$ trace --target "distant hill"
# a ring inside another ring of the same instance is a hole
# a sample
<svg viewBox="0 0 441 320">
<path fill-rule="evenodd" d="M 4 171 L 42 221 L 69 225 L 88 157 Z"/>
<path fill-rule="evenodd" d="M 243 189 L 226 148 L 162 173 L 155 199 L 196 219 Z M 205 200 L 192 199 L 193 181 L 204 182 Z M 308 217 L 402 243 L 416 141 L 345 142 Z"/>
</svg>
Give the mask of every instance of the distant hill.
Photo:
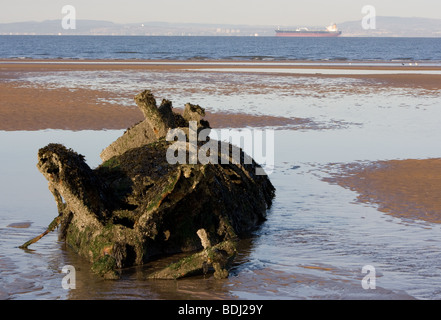
<svg viewBox="0 0 441 320">
<path fill-rule="evenodd" d="M 24 34 L 47 35 L 55 35 L 60 33 L 65 34 L 90 34 L 96 32 L 105 32 L 108 30 L 117 29 L 121 27 L 121 26 L 112 22 L 105 21 L 85 20 L 78 20 L 76 23 L 76 30 L 64 30 L 62 27 L 61 20 L 48 20 L 40 22 L 31 21 L 12 23 L 0 23 L 0 34 Z"/>
<path fill-rule="evenodd" d="M 65 30 L 62 28 L 61 19 L 36 22 L 0 23 L 0 35 L 21 35 L 25 34 L 36 35 L 140 35 L 175 36 L 191 35 L 196 36 L 274 36 L 276 26 L 228 25 L 188 23 L 180 23 L 180 24 L 161 22 L 150 22 L 127 24 L 119 24 L 107 21 L 83 20 L 76 20 L 76 30 Z M 372 30 L 363 30 L 361 24 L 361 20 L 345 22 L 338 24 L 339 29 L 343 32 L 341 36 L 366 37 L 441 37 L 441 19 L 413 18 L 389 17 L 376 17 L 376 29 Z"/>
<path fill-rule="evenodd" d="M 365 36 L 376 37 L 441 37 L 441 19 L 434 19 L 410 17 L 411 18 L 395 17 L 384 17 L 380 16 L 376 18 L 376 29 L 370 30 L 364 30 L 361 24 L 361 20 L 341 23 L 338 26 L 344 36 L 365 37 Z"/>
<path fill-rule="evenodd" d="M 270 26 L 229 25 L 213 24 L 183 23 L 178 24 L 163 22 L 150 22 L 127 24 L 119 24 L 107 21 L 81 20 L 76 20 L 76 29 L 70 29 L 66 30 L 62 28 L 61 20 L 49 20 L 38 22 L 0 23 L 0 35 L 56 35 L 60 34 L 65 35 L 144 35 L 167 36 L 182 36 L 186 35 L 203 36 L 270 36 L 274 35 L 274 27 Z"/>
</svg>

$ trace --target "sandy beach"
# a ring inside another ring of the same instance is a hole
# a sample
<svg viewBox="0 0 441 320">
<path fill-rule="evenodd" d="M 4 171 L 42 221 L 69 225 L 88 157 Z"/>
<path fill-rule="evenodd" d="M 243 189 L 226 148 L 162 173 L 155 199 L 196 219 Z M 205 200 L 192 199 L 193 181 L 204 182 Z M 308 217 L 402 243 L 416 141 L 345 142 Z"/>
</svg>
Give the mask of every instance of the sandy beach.
<svg viewBox="0 0 441 320">
<path fill-rule="evenodd" d="M 434 159 L 415 159 L 380 161 L 367 164 L 346 164 L 341 167 L 341 172 L 334 177 L 326 180 L 357 192 L 359 195 L 356 200 L 363 203 L 368 203 L 375 204 L 379 210 L 396 217 L 408 219 L 421 220 L 436 223 L 441 223 L 441 199 L 439 195 L 439 191 L 441 187 L 441 158 Z"/>
<path fill-rule="evenodd" d="M 39 130 L 48 129 L 81 130 L 124 129 L 141 120 L 142 116 L 136 105 L 124 106 L 105 102 L 114 99 L 132 99 L 136 92 L 122 92 L 84 88 L 77 89 L 47 87 L 38 83 L 30 83 L 22 79 L 23 74 L 66 73 L 77 71 L 105 70 L 114 71 L 126 71 L 187 72 L 214 68 L 220 72 L 226 68 L 235 69 L 243 73 L 271 71 L 281 77 L 296 76 L 296 70 L 311 70 L 311 73 L 302 73 L 301 77 L 328 78 L 339 78 L 362 79 L 369 87 L 410 87 L 437 90 L 441 89 L 440 75 L 428 74 L 380 74 L 384 71 L 411 72 L 419 71 L 424 72 L 430 71 L 441 72 L 441 67 L 391 66 L 386 65 L 378 67 L 358 66 L 309 65 L 276 63 L 265 64 L 249 62 L 245 63 L 239 62 L 205 62 L 201 63 L 161 61 L 150 61 L 146 63 L 134 61 L 33 61 L 1 60 L 0 65 L 0 130 L 10 131 L 19 130 Z M 308 119 L 270 116 L 240 113 L 219 112 L 214 113 L 207 110 L 207 118 L 214 128 L 252 126 L 256 127 L 296 125 L 304 126 L 313 123 Z M 360 74 L 315 74 L 316 67 L 325 70 L 345 70 L 360 71 Z M 237 84 L 228 89 L 230 93 L 251 89 L 245 84 Z M 261 90 L 278 90 L 277 84 L 267 88 L 252 86 L 256 94 Z M 344 93 L 345 89 L 325 88 L 317 92 L 325 95 L 327 90 L 340 90 Z M 378 74 L 363 75 L 363 71 L 378 70 Z M 283 73 L 277 74 L 277 70 L 291 70 L 289 74 Z M 190 94 L 196 89 L 187 89 Z"/>
<path fill-rule="evenodd" d="M 123 99 L 132 100 L 136 92 L 126 93 L 114 92 L 103 90 L 83 89 L 51 88 L 35 83 L 31 85 L 25 81 L 20 80 L 22 74 L 53 72 L 88 71 L 93 70 L 141 70 L 171 72 L 186 72 L 187 65 L 173 65 L 160 63 L 147 65 L 103 64 L 78 63 L 73 64 L 57 63 L 57 61 L 36 63 L 19 63 L 8 61 L 0 62 L 0 112 L 1 116 L 0 125 L 0 130 L 10 131 L 21 130 L 41 130 L 48 129 L 81 130 L 125 129 L 142 120 L 142 114 L 134 103 L 130 106 L 122 106 L 104 102 L 114 99 Z M 237 128 L 249 126 L 255 127 L 297 125 L 302 127 L 309 124 L 315 125 L 307 119 L 267 116 L 240 113 L 216 112 L 206 111 L 206 118 L 213 128 Z M 201 69 L 201 65 L 191 65 L 192 68 Z M 177 107 L 176 111 L 180 112 L 183 108 Z"/>
<path fill-rule="evenodd" d="M 378 70 L 378 74 L 339 75 L 325 74 L 301 74 L 308 77 L 331 78 L 340 77 L 362 79 L 371 87 L 420 88 L 431 91 L 441 90 L 441 75 L 425 74 L 406 74 L 405 71 L 441 71 L 439 67 L 393 66 L 388 65 L 372 67 L 368 66 L 314 65 L 267 64 L 247 62 L 228 63 L 210 62 L 198 63 L 184 62 L 152 61 L 148 63 L 108 61 L 15 61 L 5 60 L 0 62 L 0 130 L 9 131 L 31 131 L 47 129 L 80 130 L 125 129 L 143 119 L 142 115 L 136 106 L 123 106 L 105 101 L 121 98 L 121 93 L 104 90 L 85 89 L 51 88 L 35 83 L 31 85 L 21 79 L 23 74 L 36 73 L 102 70 L 138 70 L 168 72 L 185 72 L 215 68 L 220 72 L 226 68 L 236 68 L 243 72 L 269 69 L 291 70 L 292 74 L 282 74 L 278 76 L 295 76 L 295 70 L 304 70 L 320 68 L 326 70 Z M 361 168 L 355 165 L 347 165 L 343 171 L 351 174 L 338 177 L 333 182 L 356 191 L 360 194 L 359 200 L 377 204 L 380 210 L 397 216 L 424 220 L 441 223 L 441 202 L 437 192 L 441 189 L 441 159 L 428 159 L 424 160 L 386 161 Z M 312 119 L 224 112 L 207 112 L 207 118 L 213 128 L 232 128 L 301 125 L 314 129 Z M 405 72 L 399 75 L 389 74 L 380 74 L 384 70 Z M 123 92 L 124 98 L 133 99 L 131 93 Z M 239 85 L 234 90 L 246 90 Z"/>
<path fill-rule="evenodd" d="M 0 132 L 1 140 L 0 229 L 3 238 L 0 256 L 5 281 L 0 292 L 0 298 L 86 299 L 97 298 L 186 299 L 190 298 L 249 299 L 305 299 L 381 299 L 406 298 L 439 299 L 439 270 L 436 266 L 440 258 L 441 202 L 437 194 L 441 186 L 441 159 L 437 147 L 439 132 L 441 81 L 441 67 L 395 63 L 317 63 L 297 61 L 276 62 L 226 61 L 172 61 L 2 60 L 0 64 Z M 110 284 L 94 277 L 88 265 L 57 240 L 57 232 L 50 233 L 32 248 L 33 255 L 16 247 L 42 232 L 57 214 L 57 207 L 44 179 L 35 166 L 38 149 L 50 143 L 61 143 L 84 155 L 91 167 L 101 164 L 100 152 L 128 128 L 143 118 L 132 98 L 143 89 L 151 89 L 160 104 L 162 98 L 170 99 L 178 112 L 188 102 L 199 104 L 206 109 L 206 117 L 212 128 L 275 128 L 275 168 L 270 178 L 276 187 L 275 201 L 261 230 L 242 244 L 237 264 L 227 282 L 217 282 L 208 278 L 194 278 L 178 283 L 142 282 L 143 269 L 127 270 L 127 282 Z M 65 264 L 78 267 L 76 290 L 66 291 L 59 285 L 63 276 L 60 270 Z M 363 290 L 360 281 L 366 275 L 359 272 L 367 264 L 377 267 L 377 290 Z"/>
</svg>

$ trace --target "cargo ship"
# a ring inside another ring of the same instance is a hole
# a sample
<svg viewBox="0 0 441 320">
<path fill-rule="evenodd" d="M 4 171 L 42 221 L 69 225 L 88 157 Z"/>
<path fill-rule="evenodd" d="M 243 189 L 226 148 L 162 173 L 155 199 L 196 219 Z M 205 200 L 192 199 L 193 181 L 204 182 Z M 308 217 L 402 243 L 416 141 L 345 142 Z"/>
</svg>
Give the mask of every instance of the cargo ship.
<svg viewBox="0 0 441 320">
<path fill-rule="evenodd" d="M 295 30 L 286 30 L 280 29 L 280 26 L 276 31 L 275 29 L 276 35 L 276 36 L 281 37 L 336 37 L 340 36 L 342 32 L 338 30 L 338 29 L 336 24 L 332 24 L 329 26 L 324 30 L 310 30 L 307 28 L 298 28 Z"/>
</svg>

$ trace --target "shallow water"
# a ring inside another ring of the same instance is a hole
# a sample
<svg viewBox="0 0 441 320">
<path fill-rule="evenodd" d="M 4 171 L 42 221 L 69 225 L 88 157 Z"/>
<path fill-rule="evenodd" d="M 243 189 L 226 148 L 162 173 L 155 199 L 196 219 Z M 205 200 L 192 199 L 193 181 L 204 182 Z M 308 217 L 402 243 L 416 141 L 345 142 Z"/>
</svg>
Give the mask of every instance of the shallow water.
<svg viewBox="0 0 441 320">
<path fill-rule="evenodd" d="M 290 69 L 268 68 L 263 69 L 261 68 L 224 68 L 220 69 L 212 68 L 205 68 L 200 72 L 229 72 L 234 73 L 238 72 L 257 73 L 289 74 L 299 74 L 342 75 L 380 75 L 391 74 L 395 75 L 404 74 L 416 74 L 437 75 L 441 75 L 441 71 L 437 70 L 378 70 L 344 69 L 314 69 L 310 68 L 304 69 Z"/>
<path fill-rule="evenodd" d="M 309 118 L 330 125 L 328 129 L 314 130 L 275 130 L 275 166 L 270 178 L 277 189 L 275 201 L 268 213 L 268 219 L 252 238 L 241 241 L 239 256 L 228 280 L 215 280 L 211 277 L 199 277 L 176 281 L 143 281 L 142 276 L 156 264 L 125 270 L 121 281 L 104 281 L 91 274 L 89 265 L 58 240 L 57 232 L 51 233 L 25 251 L 16 247 L 43 231 L 57 214 L 56 206 L 45 180 L 36 168 L 37 150 L 51 142 L 60 142 L 84 155 L 91 168 L 99 165 L 99 152 L 123 132 L 121 131 L 81 131 L 77 132 L 50 130 L 34 132 L 0 132 L 1 181 L 0 186 L 0 299 L 388 299 L 408 298 L 427 299 L 440 299 L 441 260 L 441 240 L 440 225 L 395 218 L 380 212 L 373 206 L 355 203 L 356 193 L 321 181 L 333 167 L 329 163 L 394 159 L 439 157 L 440 121 L 441 117 L 440 92 L 417 89 L 383 89 L 352 79 L 340 78 L 332 79 L 232 74 L 218 75 L 207 74 L 195 75 L 194 87 L 200 86 L 200 91 L 182 89 L 182 81 L 189 81 L 191 73 L 154 73 L 125 74 L 124 88 L 131 90 L 141 86 L 137 80 L 158 79 L 154 87 L 178 105 L 190 101 L 213 110 L 224 110 Z M 73 265 L 76 269 L 76 289 L 65 290 L 62 286 L 64 265 Z M 367 265 L 374 266 L 376 273 L 376 289 L 364 290 L 361 283 L 365 275 L 361 269 Z M 86 74 L 73 76 L 72 86 L 87 86 L 94 77 Z M 115 74 L 103 73 L 101 90 Z M 245 89 L 225 94 L 232 82 Z M 10 224 L 30 221 L 29 228 L 13 228 Z M 32 79 L 32 84 L 48 84 L 47 78 Z M 62 81 L 53 73 L 51 85 L 58 86 Z M 267 83 L 267 89 L 254 93 L 253 88 Z M 215 85 L 206 80 L 215 79 Z M 335 127 L 335 121 L 343 124 Z"/>
</svg>

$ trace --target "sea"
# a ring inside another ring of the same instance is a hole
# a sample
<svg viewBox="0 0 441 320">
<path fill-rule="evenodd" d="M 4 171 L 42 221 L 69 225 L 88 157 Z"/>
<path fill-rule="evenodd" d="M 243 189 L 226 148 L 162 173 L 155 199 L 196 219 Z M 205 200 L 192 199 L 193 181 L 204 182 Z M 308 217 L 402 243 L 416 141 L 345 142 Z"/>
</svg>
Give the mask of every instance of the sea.
<svg viewBox="0 0 441 320">
<path fill-rule="evenodd" d="M 253 235 L 239 243 L 238 256 L 227 280 L 217 280 L 210 276 L 198 276 L 176 281 L 145 281 L 149 266 L 125 269 L 119 281 L 106 281 L 96 277 L 90 270 L 90 265 L 69 249 L 54 230 L 27 250 L 18 249 L 19 245 L 43 232 L 57 214 L 56 205 L 45 180 L 36 167 L 38 149 L 52 142 L 61 143 L 84 155 L 92 169 L 100 164 L 99 152 L 122 134 L 125 130 L 79 130 L 0 131 L 0 299 L 19 300 L 215 300 L 339 300 L 343 299 L 380 300 L 408 299 L 441 300 L 441 226 L 435 223 L 394 217 L 378 210 L 375 205 L 358 202 L 356 192 L 324 181 L 341 164 L 400 159 L 423 159 L 440 157 L 439 138 L 441 134 L 441 91 L 409 86 L 389 86 L 355 77 L 325 77 L 296 74 L 263 73 L 251 71 L 192 70 L 184 72 L 141 69 L 133 70 L 109 70 L 24 72 L 11 79 L 4 73 L 0 81 L 19 81 L 24 85 L 52 88 L 114 90 L 123 96 L 148 88 L 173 102 L 174 106 L 182 106 L 189 101 L 210 110 L 311 119 L 314 126 L 258 128 L 274 131 L 274 167 L 269 177 L 276 189 L 276 197 L 264 223 Z M 441 38 L 357 38 L 307 39 L 263 37 L 147 37 L 43 36 L 0 36 L 0 58 L 27 61 L 46 59 L 163 60 L 205 61 L 216 60 L 276 62 L 291 60 L 303 63 L 333 63 L 402 64 L 441 65 Z M 75 288 L 65 286 L 67 265 L 75 269 Z M 131 98 L 103 102 L 125 106 L 134 102 Z"/>
<path fill-rule="evenodd" d="M 173 36 L 0 36 L 0 58 L 23 59 L 107 59 L 172 60 L 235 60 L 282 61 L 290 60 L 315 61 L 420 61 L 431 63 L 441 63 L 441 38 L 357 38 L 349 37 L 327 38 L 292 38 L 270 37 L 227 37 Z"/>
</svg>

